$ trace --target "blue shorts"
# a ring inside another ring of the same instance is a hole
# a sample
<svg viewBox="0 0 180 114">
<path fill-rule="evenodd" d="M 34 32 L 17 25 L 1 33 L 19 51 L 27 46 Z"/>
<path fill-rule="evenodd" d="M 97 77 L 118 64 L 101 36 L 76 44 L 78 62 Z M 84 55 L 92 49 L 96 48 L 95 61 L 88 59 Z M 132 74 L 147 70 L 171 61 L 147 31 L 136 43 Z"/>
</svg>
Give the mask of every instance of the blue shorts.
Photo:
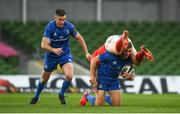
<svg viewBox="0 0 180 114">
<path fill-rule="evenodd" d="M 97 87 L 98 90 L 108 91 L 115 90 L 120 90 L 121 87 L 120 84 L 118 77 L 117 79 L 110 80 L 108 79 L 97 79 L 98 84 Z"/>
<path fill-rule="evenodd" d="M 47 56 L 46 58 L 45 56 L 44 62 L 43 69 L 48 72 L 52 72 L 53 70 L 57 69 L 57 67 L 58 63 L 61 67 L 65 64 L 71 62 L 72 62 L 72 55 L 70 54 L 66 54 L 68 55 L 64 55 L 58 58 L 52 58 Z"/>
</svg>

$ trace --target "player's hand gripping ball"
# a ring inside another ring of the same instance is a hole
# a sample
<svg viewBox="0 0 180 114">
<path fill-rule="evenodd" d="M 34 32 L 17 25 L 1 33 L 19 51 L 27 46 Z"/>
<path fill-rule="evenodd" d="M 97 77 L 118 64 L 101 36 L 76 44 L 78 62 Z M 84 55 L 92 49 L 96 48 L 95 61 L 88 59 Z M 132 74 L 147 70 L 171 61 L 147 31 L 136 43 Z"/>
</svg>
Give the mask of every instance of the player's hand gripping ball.
<svg viewBox="0 0 180 114">
<path fill-rule="evenodd" d="M 125 65 L 122 69 L 120 73 L 120 77 L 121 75 L 124 79 L 133 80 L 135 77 L 135 70 L 133 65 Z"/>
</svg>

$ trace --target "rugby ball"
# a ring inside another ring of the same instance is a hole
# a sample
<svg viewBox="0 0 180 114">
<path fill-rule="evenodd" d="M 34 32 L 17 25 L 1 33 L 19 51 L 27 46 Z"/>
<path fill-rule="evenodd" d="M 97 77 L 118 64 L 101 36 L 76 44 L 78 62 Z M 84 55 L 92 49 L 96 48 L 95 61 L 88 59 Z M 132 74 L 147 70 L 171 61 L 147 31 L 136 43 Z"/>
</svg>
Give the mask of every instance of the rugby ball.
<svg viewBox="0 0 180 114">
<path fill-rule="evenodd" d="M 122 69 L 120 73 L 120 77 L 121 76 L 126 79 L 132 79 L 130 80 L 134 79 L 135 75 L 135 70 L 133 65 L 125 65 Z M 124 74 L 125 72 L 129 74 L 128 77 L 125 77 Z"/>
</svg>

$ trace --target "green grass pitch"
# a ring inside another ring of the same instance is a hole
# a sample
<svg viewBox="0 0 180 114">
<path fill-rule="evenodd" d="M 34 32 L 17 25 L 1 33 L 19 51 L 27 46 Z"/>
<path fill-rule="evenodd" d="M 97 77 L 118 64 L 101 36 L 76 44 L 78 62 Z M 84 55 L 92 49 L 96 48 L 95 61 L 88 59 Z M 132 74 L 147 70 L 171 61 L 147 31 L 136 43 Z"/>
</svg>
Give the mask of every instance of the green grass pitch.
<svg viewBox="0 0 180 114">
<path fill-rule="evenodd" d="M 14 94 L 0 94 L 0 113 L 5 113 L 3 112 L 10 113 L 46 113 L 97 113 L 121 113 L 119 112 L 128 113 L 132 113 L 130 112 L 139 113 L 165 113 L 163 112 L 170 113 L 180 113 L 180 95 L 174 94 L 161 94 L 163 95 L 157 94 L 152 95 L 132 94 L 123 94 L 123 99 L 122 106 L 120 107 L 113 107 L 106 104 L 105 106 L 97 107 L 90 106 L 89 102 L 86 106 L 79 106 L 79 98 L 80 100 L 82 94 L 66 94 L 66 98 L 67 104 L 65 105 L 60 105 L 58 98 L 56 94 L 43 93 L 39 102 L 35 105 L 30 105 L 28 104 L 33 94 L 27 93 L 16 93 Z"/>
</svg>

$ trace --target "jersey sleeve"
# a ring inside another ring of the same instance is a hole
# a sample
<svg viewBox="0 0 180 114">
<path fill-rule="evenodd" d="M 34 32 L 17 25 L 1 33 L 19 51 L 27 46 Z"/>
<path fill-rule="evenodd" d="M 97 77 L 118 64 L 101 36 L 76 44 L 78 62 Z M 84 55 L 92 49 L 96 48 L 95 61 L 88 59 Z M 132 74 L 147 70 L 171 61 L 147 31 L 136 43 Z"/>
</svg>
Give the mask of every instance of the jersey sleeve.
<svg viewBox="0 0 180 114">
<path fill-rule="evenodd" d="M 78 32 L 73 24 L 71 24 L 70 27 L 70 33 L 74 38 L 76 36 Z"/>
<path fill-rule="evenodd" d="M 49 24 L 45 27 L 45 28 L 43 36 L 49 38 L 49 40 L 52 36 L 52 32 L 53 33 L 51 28 Z"/>
<path fill-rule="evenodd" d="M 106 52 L 102 54 L 99 56 L 100 63 L 111 61 L 112 61 L 113 57 L 112 54 L 108 53 L 110 52 Z"/>
</svg>

